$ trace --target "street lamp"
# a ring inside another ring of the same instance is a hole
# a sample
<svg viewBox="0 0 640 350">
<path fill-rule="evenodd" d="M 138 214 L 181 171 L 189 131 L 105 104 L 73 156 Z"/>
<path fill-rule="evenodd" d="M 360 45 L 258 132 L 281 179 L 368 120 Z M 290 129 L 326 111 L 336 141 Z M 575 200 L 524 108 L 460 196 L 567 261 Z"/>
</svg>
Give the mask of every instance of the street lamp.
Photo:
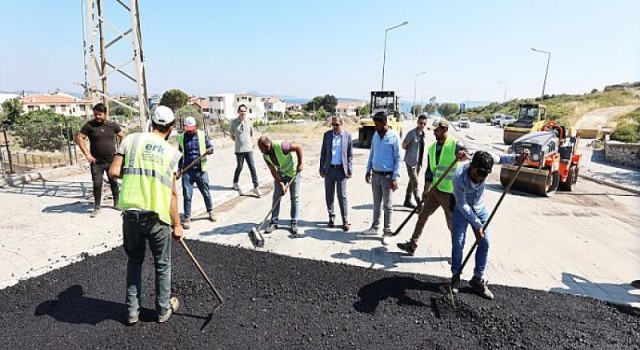
<svg viewBox="0 0 640 350">
<path fill-rule="evenodd" d="M 426 72 L 424 71 L 415 75 L 414 86 L 414 92 L 413 107 L 412 114 L 414 118 L 415 116 L 416 96 L 417 84 L 417 80 L 418 76 L 426 74 Z"/>
<path fill-rule="evenodd" d="M 404 21 L 404 22 L 400 24 L 386 29 L 385 31 L 385 35 L 384 48 L 383 55 L 382 76 L 382 82 L 381 91 L 384 91 L 384 79 L 385 73 L 386 53 L 386 49 L 387 35 L 390 30 L 403 26 L 409 23 L 407 22 L 409 21 Z"/>
<path fill-rule="evenodd" d="M 546 51 L 540 50 L 533 48 L 531 48 L 531 50 L 536 52 L 543 53 L 548 55 L 548 58 L 546 67 L 545 74 L 542 91 L 541 101 L 543 101 L 544 100 L 546 83 L 547 79 L 549 65 L 551 54 L 551 53 Z"/>
<path fill-rule="evenodd" d="M 507 85 L 500 81 L 498 81 L 498 84 L 505 86 L 504 87 L 503 104 L 506 102 L 507 86 Z"/>
</svg>

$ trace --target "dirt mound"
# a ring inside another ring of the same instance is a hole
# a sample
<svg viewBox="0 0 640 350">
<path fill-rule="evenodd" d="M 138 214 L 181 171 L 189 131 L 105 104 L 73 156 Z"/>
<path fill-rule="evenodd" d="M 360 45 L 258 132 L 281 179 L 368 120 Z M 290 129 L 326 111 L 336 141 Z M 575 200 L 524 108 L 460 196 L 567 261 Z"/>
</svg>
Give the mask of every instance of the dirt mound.
<svg viewBox="0 0 640 350">
<path fill-rule="evenodd" d="M 255 348 L 278 349 L 390 349 L 394 348 L 429 349 L 515 349 L 519 348 L 600 349 L 632 349 L 640 343 L 640 318 L 636 309 L 624 308 L 585 298 L 503 286 L 491 286 L 497 298 L 490 302 L 471 293 L 470 287 L 462 287 L 455 297 L 455 307 L 446 302 L 438 287 L 445 281 L 436 277 L 401 274 L 289 257 L 243 249 L 191 241 L 190 247 L 227 302 L 209 319 L 213 304 L 213 295 L 179 245 L 173 244 L 172 291 L 181 300 L 181 307 L 166 325 L 157 324 L 154 308 L 154 277 L 151 258 L 147 256 L 143 272 L 141 322 L 130 328 L 123 324 L 127 308 L 124 304 L 126 261 L 123 249 L 117 249 L 29 280 L 0 291 L 0 340 L 6 349 L 132 348 L 237 349 Z"/>
</svg>

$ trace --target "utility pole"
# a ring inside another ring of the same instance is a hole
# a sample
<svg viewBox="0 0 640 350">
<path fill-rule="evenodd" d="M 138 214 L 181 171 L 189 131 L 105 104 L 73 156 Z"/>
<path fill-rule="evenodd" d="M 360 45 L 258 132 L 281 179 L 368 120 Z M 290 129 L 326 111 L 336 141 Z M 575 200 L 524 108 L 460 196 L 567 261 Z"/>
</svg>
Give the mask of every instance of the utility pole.
<svg viewBox="0 0 640 350">
<path fill-rule="evenodd" d="M 412 117 L 414 118 L 416 117 L 415 112 L 416 101 L 417 85 L 417 80 L 418 76 L 425 74 L 427 73 L 423 71 L 424 72 L 419 73 L 415 75 L 414 84 L 414 94 L 412 112 Z"/>
<path fill-rule="evenodd" d="M 89 62 L 85 67 L 85 76 L 90 75 L 90 81 L 80 85 L 84 87 L 86 96 L 95 104 L 101 99 L 104 104 L 108 106 L 109 100 L 139 115 L 140 125 L 145 132 L 148 128 L 147 116 L 149 115 L 147 90 L 139 11 L 139 0 L 130 0 L 128 6 L 124 0 L 81 0 L 81 6 L 83 10 L 83 38 L 86 47 L 86 37 L 89 37 L 89 47 L 85 52 L 85 62 Z M 110 96 L 108 92 L 108 78 L 113 75 L 118 75 L 133 83 L 136 87 L 138 107 L 131 107 Z M 129 45 L 123 45 L 130 48 L 133 53 L 117 65 L 109 61 L 109 52 L 122 52 L 122 44 L 112 50 L 109 49 L 124 39 L 130 39 Z M 121 23 L 123 18 L 127 18 L 132 27 L 122 30 L 115 25 L 110 19 Z M 107 42 L 105 36 L 106 27 L 118 33 L 115 37 Z M 119 10 L 108 16 L 104 11 L 106 3 Z M 127 66 L 134 65 L 133 72 Z M 96 47 L 99 47 L 99 53 L 96 52 Z M 87 23 L 85 27 L 85 14 Z"/>
<path fill-rule="evenodd" d="M 408 21 L 404 21 L 404 22 L 400 24 L 386 29 L 385 32 L 384 48 L 383 53 L 382 77 L 381 90 L 382 91 L 384 91 L 384 85 L 385 71 L 386 55 L 386 51 L 387 35 L 389 31 L 394 29 L 405 25 L 408 24 Z"/>
<path fill-rule="evenodd" d="M 548 73 L 549 64 L 550 62 L 551 52 L 546 51 L 533 48 L 530 49 L 533 51 L 545 54 L 547 54 L 548 58 L 546 67 L 542 91 L 541 100 L 542 101 L 544 100 L 546 84 Z"/>
</svg>

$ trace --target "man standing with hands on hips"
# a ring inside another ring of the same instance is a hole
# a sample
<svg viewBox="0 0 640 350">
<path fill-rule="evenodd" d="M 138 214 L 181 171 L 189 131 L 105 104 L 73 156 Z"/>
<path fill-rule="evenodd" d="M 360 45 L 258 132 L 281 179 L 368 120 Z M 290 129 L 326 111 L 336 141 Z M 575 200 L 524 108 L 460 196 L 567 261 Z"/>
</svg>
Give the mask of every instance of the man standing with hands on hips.
<svg viewBox="0 0 640 350">
<path fill-rule="evenodd" d="M 210 192 L 206 157 L 204 157 L 190 169 L 185 172 L 182 171 L 190 164 L 202 155 L 207 154 L 209 155 L 213 153 L 213 144 L 209 138 L 203 131 L 197 129 L 197 124 L 195 118 L 188 116 L 184 122 L 184 133 L 178 136 L 178 143 L 179 149 L 183 155 L 179 164 L 179 171 L 176 178 L 182 177 L 182 182 L 184 202 L 184 215 L 183 226 L 186 230 L 190 228 L 191 206 L 191 201 L 193 193 L 193 184 L 195 183 L 203 196 L 208 216 L 210 221 L 215 222 L 216 218 L 213 212 L 213 201 Z"/>
<path fill-rule="evenodd" d="M 348 218 L 347 189 L 347 179 L 351 178 L 352 174 L 352 161 L 353 155 L 352 142 L 352 138 L 349 132 L 342 130 L 342 118 L 339 116 L 332 116 L 331 121 L 332 129 L 324 133 L 321 151 L 319 175 L 325 179 L 325 196 L 329 218 L 328 227 L 333 228 L 335 224 L 335 220 L 334 201 L 336 189 L 343 223 L 342 228 L 344 232 L 349 231 L 350 225 Z"/>
<path fill-rule="evenodd" d="M 398 187 L 397 181 L 399 177 L 400 159 L 400 142 L 399 138 L 393 130 L 390 130 L 387 124 L 387 114 L 381 111 L 376 113 L 373 118 L 376 131 L 372 139 L 371 148 L 366 170 L 365 181 L 372 184 L 373 200 L 373 219 L 372 226 L 363 232 L 363 234 L 373 235 L 377 234 L 379 230 L 381 210 L 384 209 L 383 245 L 389 244 L 387 240 L 392 234 L 391 228 L 393 205 L 393 193 Z"/>
</svg>

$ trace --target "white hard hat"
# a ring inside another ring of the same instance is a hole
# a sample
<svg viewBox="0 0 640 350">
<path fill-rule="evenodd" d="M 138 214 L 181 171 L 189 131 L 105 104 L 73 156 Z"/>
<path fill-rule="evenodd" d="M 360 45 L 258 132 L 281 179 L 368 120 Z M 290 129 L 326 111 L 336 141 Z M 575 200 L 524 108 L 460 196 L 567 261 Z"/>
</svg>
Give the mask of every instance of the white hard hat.
<svg viewBox="0 0 640 350">
<path fill-rule="evenodd" d="M 187 116 L 184 121 L 184 130 L 189 131 L 191 131 L 196 130 L 197 124 L 195 118 L 191 116 Z"/>
<path fill-rule="evenodd" d="M 160 105 L 156 109 L 154 114 L 152 118 L 153 123 L 163 126 L 167 125 L 171 123 L 175 120 L 175 117 L 173 112 L 169 107 Z"/>
</svg>

